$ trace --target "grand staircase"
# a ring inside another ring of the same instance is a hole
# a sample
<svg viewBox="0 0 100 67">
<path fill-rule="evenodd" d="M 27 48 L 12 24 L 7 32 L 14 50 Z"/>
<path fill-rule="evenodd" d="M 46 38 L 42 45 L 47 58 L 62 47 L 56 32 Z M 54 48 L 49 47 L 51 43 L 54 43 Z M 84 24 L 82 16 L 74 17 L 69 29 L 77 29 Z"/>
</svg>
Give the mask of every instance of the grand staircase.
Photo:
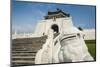
<svg viewBox="0 0 100 67">
<path fill-rule="evenodd" d="M 35 59 L 35 56 L 38 50 L 42 48 L 42 46 L 45 42 L 47 38 L 47 36 L 42 36 L 44 37 L 29 38 L 13 39 L 12 41 L 12 45 L 11 49 L 12 47 L 11 54 L 11 61 L 12 59 L 11 63 L 12 67 L 21 66 L 32 65 L 36 63 L 34 63 Z"/>
</svg>

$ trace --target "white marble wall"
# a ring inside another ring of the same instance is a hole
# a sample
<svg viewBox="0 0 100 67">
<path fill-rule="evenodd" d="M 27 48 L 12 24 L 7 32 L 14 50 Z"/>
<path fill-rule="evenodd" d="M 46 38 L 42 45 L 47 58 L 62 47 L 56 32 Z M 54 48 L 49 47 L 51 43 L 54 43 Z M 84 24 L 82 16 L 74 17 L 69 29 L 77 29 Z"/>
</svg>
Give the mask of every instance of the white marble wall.
<svg viewBox="0 0 100 67">
<path fill-rule="evenodd" d="M 85 40 L 95 40 L 95 29 L 84 29 L 83 32 L 85 36 L 84 37 Z M 30 33 L 26 34 L 28 33 L 20 34 L 16 34 L 18 33 L 12 35 L 12 39 L 21 38 L 26 38 L 37 37 L 41 37 L 41 35 L 39 36 L 38 34 Z"/>
<path fill-rule="evenodd" d="M 63 32 L 61 31 L 65 29 L 68 30 L 66 29 L 73 26 L 71 17 L 67 18 L 68 17 L 64 18 L 59 18 L 55 20 L 57 21 L 53 21 L 53 19 L 45 20 L 40 21 L 37 25 L 36 29 L 35 30 L 35 34 L 43 35 L 43 32 L 46 36 L 48 32 L 48 31 L 51 27 L 54 23 L 55 24 L 58 25 L 59 29 L 59 32 Z"/>
</svg>

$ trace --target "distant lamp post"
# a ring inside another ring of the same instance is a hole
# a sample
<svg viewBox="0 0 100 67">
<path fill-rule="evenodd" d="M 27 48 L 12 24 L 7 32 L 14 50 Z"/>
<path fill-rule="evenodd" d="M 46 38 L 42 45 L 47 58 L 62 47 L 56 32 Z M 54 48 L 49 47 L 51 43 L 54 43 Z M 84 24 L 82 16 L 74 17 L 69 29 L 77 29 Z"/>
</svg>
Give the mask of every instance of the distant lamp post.
<svg viewBox="0 0 100 67">
<path fill-rule="evenodd" d="M 79 30 L 82 31 L 83 31 L 82 27 L 78 27 Z"/>
<path fill-rule="evenodd" d="M 83 28 L 79 27 L 77 28 L 81 31 L 83 31 Z M 83 36 L 83 40 L 85 36 L 85 35 L 84 33 Z"/>
</svg>

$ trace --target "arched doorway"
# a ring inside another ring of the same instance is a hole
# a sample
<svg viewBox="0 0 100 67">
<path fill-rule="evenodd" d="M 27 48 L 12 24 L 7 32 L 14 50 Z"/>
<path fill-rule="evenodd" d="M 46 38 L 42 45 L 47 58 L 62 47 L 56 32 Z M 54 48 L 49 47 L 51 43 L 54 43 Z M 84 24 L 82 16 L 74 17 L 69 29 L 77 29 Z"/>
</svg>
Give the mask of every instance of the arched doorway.
<svg viewBox="0 0 100 67">
<path fill-rule="evenodd" d="M 58 25 L 54 24 L 51 26 L 51 30 L 52 28 L 54 32 L 59 33 L 59 29 Z"/>
</svg>

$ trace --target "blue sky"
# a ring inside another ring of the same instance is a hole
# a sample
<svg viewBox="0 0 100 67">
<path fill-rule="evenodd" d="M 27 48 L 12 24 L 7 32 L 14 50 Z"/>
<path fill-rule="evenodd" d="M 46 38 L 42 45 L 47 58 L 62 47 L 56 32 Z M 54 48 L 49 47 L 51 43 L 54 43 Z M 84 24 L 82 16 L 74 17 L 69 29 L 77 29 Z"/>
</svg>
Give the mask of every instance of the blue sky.
<svg viewBox="0 0 100 67">
<path fill-rule="evenodd" d="M 35 28 L 37 23 L 43 19 L 44 19 L 44 16 L 47 15 L 48 10 L 54 11 L 57 9 L 55 8 L 60 8 L 62 10 L 67 13 L 67 12 L 70 13 L 71 17 L 72 16 L 73 23 L 76 27 L 80 27 L 79 26 L 85 29 L 88 29 L 95 28 L 95 19 L 96 21 L 95 16 L 95 6 L 85 6 L 75 5 L 65 4 L 67 5 L 63 4 L 56 4 L 52 3 L 54 4 L 47 3 L 49 4 L 44 3 L 40 3 L 28 2 L 19 2 L 13 1 L 12 6 L 12 31 L 23 32 L 34 32 Z"/>
</svg>

